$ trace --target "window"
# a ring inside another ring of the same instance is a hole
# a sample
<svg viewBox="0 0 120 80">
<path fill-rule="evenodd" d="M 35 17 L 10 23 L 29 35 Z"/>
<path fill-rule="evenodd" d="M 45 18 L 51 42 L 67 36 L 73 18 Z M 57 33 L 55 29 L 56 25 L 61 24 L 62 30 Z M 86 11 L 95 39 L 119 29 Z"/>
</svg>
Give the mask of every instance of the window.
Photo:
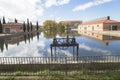
<svg viewBox="0 0 120 80">
<path fill-rule="evenodd" d="M 113 25 L 115 26 L 112 26 L 112 30 L 117 30 L 117 25 Z"/>
<path fill-rule="evenodd" d="M 10 28 L 5 28 L 5 33 L 10 33 Z"/>
<path fill-rule="evenodd" d="M 117 25 L 110 25 L 109 28 L 109 30 L 117 30 Z"/>
</svg>

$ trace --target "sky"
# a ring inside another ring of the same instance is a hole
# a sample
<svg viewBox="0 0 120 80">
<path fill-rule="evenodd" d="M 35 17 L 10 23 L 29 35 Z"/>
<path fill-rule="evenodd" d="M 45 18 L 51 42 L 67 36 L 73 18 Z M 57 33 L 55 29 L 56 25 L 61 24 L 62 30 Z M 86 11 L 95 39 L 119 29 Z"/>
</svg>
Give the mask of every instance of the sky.
<svg viewBox="0 0 120 80">
<path fill-rule="evenodd" d="M 5 16 L 6 20 L 7 21 L 9 22 L 14 21 L 15 18 L 20 22 L 26 21 L 27 19 L 27 18 L 34 23 L 37 21 L 39 21 L 39 24 L 41 24 L 46 20 L 56 20 L 57 22 L 67 20 L 82 20 L 83 22 L 93 20 L 97 18 L 105 17 L 106 16 L 110 16 L 112 19 L 120 21 L 120 8 L 119 3 L 120 5 L 120 0 L 0 0 L 0 18 L 2 19 L 3 16 Z"/>
</svg>

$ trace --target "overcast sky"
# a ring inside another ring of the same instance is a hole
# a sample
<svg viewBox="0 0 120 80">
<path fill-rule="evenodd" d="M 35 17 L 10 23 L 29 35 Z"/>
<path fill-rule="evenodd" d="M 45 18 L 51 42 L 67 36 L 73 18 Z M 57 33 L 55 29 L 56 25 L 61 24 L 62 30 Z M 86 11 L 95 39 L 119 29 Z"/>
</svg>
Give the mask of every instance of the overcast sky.
<svg viewBox="0 0 120 80">
<path fill-rule="evenodd" d="M 96 18 L 107 16 L 111 16 L 111 18 L 116 20 L 120 20 L 120 8 L 119 3 L 120 5 L 120 0 L 0 0 L 0 18 L 2 18 L 2 16 L 5 16 L 6 20 L 13 21 L 15 17 L 16 18 L 21 21 L 26 21 L 27 17 L 28 18 L 33 22 L 36 22 L 38 19 L 39 23 L 41 23 L 45 20 L 52 19 L 57 21 L 66 20 L 80 20 L 87 21 L 92 20 Z"/>
</svg>

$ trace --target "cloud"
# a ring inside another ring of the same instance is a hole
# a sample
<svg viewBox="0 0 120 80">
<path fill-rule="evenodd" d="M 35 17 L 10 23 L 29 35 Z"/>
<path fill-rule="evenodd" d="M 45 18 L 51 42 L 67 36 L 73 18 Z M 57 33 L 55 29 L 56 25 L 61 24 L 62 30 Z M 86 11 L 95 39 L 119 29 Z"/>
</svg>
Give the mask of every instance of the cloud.
<svg viewBox="0 0 120 80">
<path fill-rule="evenodd" d="M 98 48 L 85 45 L 86 44 L 80 44 L 79 47 L 80 48 L 85 50 L 94 52 L 101 53 L 106 55 L 107 54 L 111 54 L 111 51 Z"/>
<path fill-rule="evenodd" d="M 40 0 L 0 0 L 0 6 L 1 4 L 0 9 L 1 13 L 0 16 L 5 16 L 6 18 L 10 18 L 11 19 L 16 18 L 22 20 L 26 20 L 26 18 L 28 18 L 32 20 L 34 20 L 38 19 L 38 16 L 42 16 L 44 11 L 44 9 L 40 6 L 37 5 L 37 3 L 40 3 Z"/>
<path fill-rule="evenodd" d="M 45 5 L 46 8 L 54 6 L 58 6 L 62 5 L 67 4 L 71 1 L 69 0 L 46 0 Z"/>
<path fill-rule="evenodd" d="M 14 20 L 12 19 L 16 18 L 20 21 L 26 21 L 26 20 L 28 17 L 31 21 L 36 22 L 36 20 L 39 20 L 41 16 L 43 16 L 46 9 L 47 8 L 54 6 L 60 6 L 66 4 L 67 4 L 71 1 L 69 0 L 0 0 L 0 17 L 1 19 L 4 15 L 7 21 L 10 20 Z"/>
<path fill-rule="evenodd" d="M 41 50 L 44 50 L 45 44 L 45 42 L 41 40 L 41 41 L 38 42 L 36 39 L 36 38 L 32 39 L 34 40 L 30 42 L 30 45 L 28 41 L 27 41 L 26 45 L 24 41 L 20 42 L 19 46 L 15 45 L 10 45 L 9 43 L 9 49 L 8 47 L 9 51 L 5 50 L 4 49 L 4 54 L 1 53 L 0 56 L 3 57 L 35 57 L 39 56 L 39 57 L 43 56 L 39 51 L 37 47 L 39 47 L 37 46 L 41 47 Z"/>
<path fill-rule="evenodd" d="M 74 11 L 78 11 L 85 10 L 91 7 L 100 5 L 106 3 L 113 1 L 111 0 L 93 0 L 93 1 L 86 3 L 82 5 L 77 6 L 72 10 Z"/>
</svg>

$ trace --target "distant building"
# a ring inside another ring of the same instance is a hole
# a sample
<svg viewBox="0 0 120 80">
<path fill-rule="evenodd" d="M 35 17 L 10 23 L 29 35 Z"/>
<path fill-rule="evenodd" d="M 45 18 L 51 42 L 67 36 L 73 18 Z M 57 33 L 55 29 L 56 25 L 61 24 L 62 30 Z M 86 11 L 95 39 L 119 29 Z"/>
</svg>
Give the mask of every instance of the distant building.
<svg viewBox="0 0 120 80">
<path fill-rule="evenodd" d="M 23 24 L 21 23 L 8 22 L 8 23 L 2 25 L 3 27 L 3 33 L 14 33 L 23 32 Z M 36 31 L 37 29 L 36 25 L 32 25 L 32 31 Z M 29 23 L 29 32 L 31 32 L 31 25 Z M 27 28 L 27 24 L 25 24 L 26 28 L 26 33 L 28 31 Z"/>
<path fill-rule="evenodd" d="M 120 22 L 119 21 L 111 20 L 109 16 L 106 16 L 108 17 L 98 19 L 93 21 L 88 22 L 81 24 L 78 26 L 78 30 L 83 30 L 92 31 L 96 30 L 103 31 L 107 31 L 120 30 Z"/>
<path fill-rule="evenodd" d="M 79 24 L 82 24 L 82 21 L 80 20 L 70 20 L 66 21 L 62 21 L 68 24 L 70 28 L 77 28 Z"/>
<path fill-rule="evenodd" d="M 22 23 L 18 23 L 10 22 L 2 25 L 3 27 L 3 33 L 16 33 L 24 31 L 23 30 L 23 24 Z"/>
</svg>

